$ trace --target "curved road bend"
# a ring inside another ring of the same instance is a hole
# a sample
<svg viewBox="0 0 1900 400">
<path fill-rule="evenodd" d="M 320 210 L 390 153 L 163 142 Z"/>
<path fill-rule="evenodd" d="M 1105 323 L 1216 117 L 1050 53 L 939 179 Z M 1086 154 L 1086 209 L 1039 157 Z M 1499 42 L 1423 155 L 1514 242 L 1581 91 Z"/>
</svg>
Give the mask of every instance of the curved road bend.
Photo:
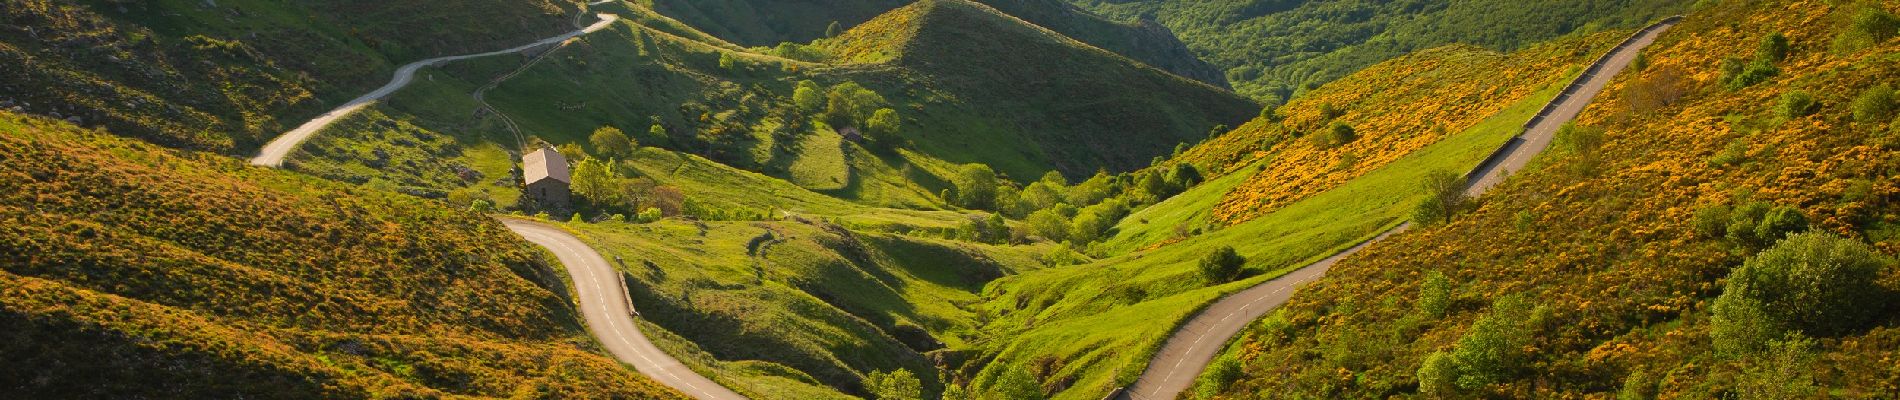
<svg viewBox="0 0 1900 400">
<path fill-rule="evenodd" d="M 1372 239 L 1325 259 L 1264 283 L 1223 298 L 1190 319 L 1166 340 L 1138 379 L 1114 397 L 1122 399 L 1154 400 L 1173 399 L 1192 385 L 1197 377 L 1225 346 L 1227 342 L 1247 325 L 1284 304 L 1300 285 L 1318 279 L 1336 262 L 1392 235 L 1409 229 L 1412 224 L 1406 223 L 1387 231 Z M 1632 62 L 1638 53 L 1675 23 L 1665 22 L 1647 31 L 1603 61 L 1598 73 L 1590 76 L 1570 94 L 1566 92 L 1548 116 L 1526 130 L 1499 161 L 1478 168 L 1467 192 L 1475 196 L 1500 183 L 1510 172 L 1521 169 L 1550 144 L 1556 131 L 1578 115 L 1603 89 L 1610 80 Z"/>
<path fill-rule="evenodd" d="M 600 21 L 581 29 L 509 49 L 483 53 L 433 58 L 410 63 L 399 68 L 390 82 L 384 86 L 323 114 L 276 138 L 261 149 L 260 154 L 249 161 L 254 165 L 273 167 L 281 166 L 288 153 L 317 132 L 339 120 L 358 111 L 408 85 L 413 79 L 415 73 L 423 67 L 434 66 L 449 62 L 521 52 L 536 47 L 560 42 L 606 28 L 619 18 L 614 14 L 598 14 Z"/>
<path fill-rule="evenodd" d="M 582 313 L 591 331 L 616 358 L 632 365 L 641 373 L 698 399 L 713 400 L 744 400 L 742 396 L 696 373 L 652 344 L 638 328 L 631 316 L 632 310 L 617 270 L 586 244 L 560 228 L 534 222 L 503 218 L 504 225 L 524 238 L 553 252 L 572 277 Z"/>
</svg>

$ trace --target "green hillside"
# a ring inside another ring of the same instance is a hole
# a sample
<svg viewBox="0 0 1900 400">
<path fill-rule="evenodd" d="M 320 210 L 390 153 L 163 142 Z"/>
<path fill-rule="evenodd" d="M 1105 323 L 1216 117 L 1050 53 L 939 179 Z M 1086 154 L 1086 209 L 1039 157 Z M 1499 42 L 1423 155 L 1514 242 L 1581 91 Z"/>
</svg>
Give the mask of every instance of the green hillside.
<svg viewBox="0 0 1900 400">
<path fill-rule="evenodd" d="M 1582 67 L 1627 35 L 1625 31 L 1565 39 L 1507 55 L 1466 46 L 1451 46 L 1389 61 L 1321 88 L 1326 93 L 1366 93 L 1395 88 L 1431 87 L 1468 93 L 1464 96 L 1369 96 L 1352 107 L 1363 110 L 1448 109 L 1472 102 L 1492 111 L 1436 120 L 1370 112 L 1340 117 L 1340 123 L 1377 125 L 1351 144 L 1356 150 L 1318 148 L 1310 139 L 1275 139 L 1265 133 L 1304 129 L 1300 118 L 1262 119 L 1184 152 L 1182 162 L 1198 154 L 1219 154 L 1238 146 L 1261 153 L 1208 171 L 1232 171 L 1123 218 L 1102 245 L 1088 247 L 1104 257 L 1094 262 L 1043 269 L 1000 279 L 986 287 L 979 310 L 989 316 L 970 361 L 958 367 L 978 391 L 1003 391 L 1025 379 L 1055 399 L 1092 399 L 1132 381 L 1169 333 L 1201 307 L 1222 296 L 1269 280 L 1357 243 L 1407 220 L 1424 195 L 1415 188 L 1432 171 L 1469 169 L 1513 135 Z M 1233 224 L 1211 223 L 1219 211 L 1217 199 L 1243 192 L 1245 181 L 1296 167 L 1339 176 L 1338 185 L 1322 185 L 1310 192 L 1284 189 L 1293 202 Z M 1247 260 L 1235 277 L 1213 279 L 1201 275 L 1198 260 L 1221 247 L 1230 247 Z M 1437 85 L 1455 65 L 1473 76 L 1514 77 L 1461 85 Z M 1289 105 L 1286 111 L 1297 116 L 1322 106 L 1305 100 Z M 1338 167 L 1347 153 L 1369 165 L 1362 172 L 1354 162 Z M 1317 159 L 1282 165 L 1282 160 Z M 1009 377 L 1017 371 L 1032 371 L 1027 376 Z"/>
<path fill-rule="evenodd" d="M 916 140 L 923 151 L 964 151 L 999 152 L 1012 136 L 1029 140 L 1036 146 L 1016 152 L 1040 151 L 1032 156 L 1076 178 L 1102 168 L 1120 172 L 1147 165 L 1151 157 L 1164 155 L 1178 143 L 1203 139 L 1214 125 L 1233 126 L 1257 114 L 1258 106 L 1216 88 L 1167 74 L 1026 23 L 986 6 L 965 0 L 923 0 L 872 20 L 818 46 L 844 62 L 870 64 L 851 73 L 862 76 L 864 68 L 895 67 L 919 76 L 929 86 L 967 107 L 991 122 L 1013 123 L 1015 132 L 973 132 L 983 136 L 934 135 Z M 1004 154 L 988 154 L 967 161 L 981 161 L 1020 177 L 1031 176 L 1003 161 Z"/>
<path fill-rule="evenodd" d="M 841 29 L 850 28 L 912 2 L 895 0 L 870 0 L 815 2 L 744 0 L 689 1 L 685 0 L 642 0 L 638 2 L 720 37 L 750 46 L 773 46 L 787 42 L 807 42 L 827 37 L 834 22 Z M 981 0 L 980 2 L 1039 26 L 1182 76 L 1222 87 L 1228 86 L 1226 77 L 1220 70 L 1198 58 L 1165 27 L 1148 21 L 1124 23 L 1106 19 L 1059 0 Z"/>
<path fill-rule="evenodd" d="M 247 153 L 304 119 L 386 82 L 395 66 L 424 58 L 507 48 L 568 30 L 579 2 L 571 0 L 328 1 L 294 2 L 259 0 L 187 1 L 81 1 L 5 0 L 0 6 L 0 108 L 21 107 L 23 111 L 61 118 L 170 146 L 234 154 Z"/>
<path fill-rule="evenodd" d="M 869 205 L 934 210 L 950 206 L 941 198 L 958 163 L 984 163 L 1013 178 L 1035 177 L 1053 169 L 1081 177 L 1100 169 L 1116 171 L 1136 169 L 1181 143 L 1202 139 L 1214 126 L 1237 123 L 1259 112 L 1252 102 L 1207 85 L 1174 76 L 1064 38 L 976 4 L 925 2 L 876 20 L 860 29 L 912 29 L 924 33 L 899 44 L 855 39 L 861 32 L 811 49 L 886 49 L 908 55 L 892 63 L 852 63 L 841 50 L 834 61 L 807 62 L 738 50 L 673 25 L 638 8 L 610 7 L 603 11 L 639 15 L 538 59 L 505 57 L 471 60 L 423 72 L 412 86 L 366 113 L 333 127 L 291 156 L 292 168 L 351 182 L 387 181 L 390 187 L 466 201 L 474 191 L 509 204 L 508 155 L 528 140 L 591 147 L 587 135 L 604 125 L 621 129 L 642 145 L 688 154 L 788 181 L 819 193 Z M 522 137 L 466 96 L 496 77 L 520 72 L 486 92 L 486 101 L 521 126 Z M 866 122 L 873 109 L 889 109 L 897 118 L 893 134 L 881 140 Z M 979 32 L 1016 45 L 980 52 L 961 41 Z M 808 85 L 817 102 L 800 104 L 799 87 Z M 957 60 L 938 59 L 935 54 L 969 54 Z M 1034 75 L 1033 84 L 1008 84 Z M 478 181 L 461 171 L 480 171 Z"/>
<path fill-rule="evenodd" d="M 1691 2 L 1672 0 L 1488 0 L 1466 1 L 1432 0 L 1394 1 L 1345 0 L 1296 1 L 1292 0 L 1066 0 L 1084 8 L 1123 21 L 1152 20 L 1173 30 L 1195 54 L 1222 69 L 1238 92 L 1263 101 L 1278 102 L 1381 61 L 1420 50 L 1456 43 L 1472 44 L 1500 51 L 1509 51 L 1574 32 L 1640 27 L 1660 17 L 1680 12 Z"/>
<path fill-rule="evenodd" d="M 1203 383 L 1202 398 L 1250 398 L 1266 391 L 1291 397 L 1596 398 L 1888 398 L 1900 392 L 1894 364 L 1900 329 L 1894 294 L 1900 290 L 1894 178 L 1900 134 L 1891 87 L 1900 83 L 1900 11 L 1891 2 L 1768 1 L 1723 2 L 1695 11 L 1647 50 L 1648 58 L 1617 77 L 1546 158 L 1485 195 L 1475 212 L 1394 237 L 1333 267 L 1327 278 L 1294 296 L 1285 308 L 1253 326 L 1229 350 L 1226 373 Z"/>
<path fill-rule="evenodd" d="M 360 189 L 292 174 L 256 169 L 229 158 L 176 152 L 40 118 L 0 111 L 0 216 L 9 222 L 0 228 L 0 316 L 1 392 L 20 397 L 364 398 L 375 397 L 684 398 L 605 357 L 582 328 L 565 286 L 566 278 L 545 256 L 487 217 L 399 194 Z"/>
</svg>

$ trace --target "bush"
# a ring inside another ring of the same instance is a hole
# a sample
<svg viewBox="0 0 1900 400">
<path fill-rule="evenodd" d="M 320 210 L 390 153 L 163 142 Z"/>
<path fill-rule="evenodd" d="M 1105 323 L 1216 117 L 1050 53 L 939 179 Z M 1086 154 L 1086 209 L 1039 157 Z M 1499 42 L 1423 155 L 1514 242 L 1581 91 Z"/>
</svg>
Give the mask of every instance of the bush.
<svg viewBox="0 0 1900 400">
<path fill-rule="evenodd" d="M 1705 238 L 1721 238 L 1725 236 L 1730 217 L 1729 207 L 1725 205 L 1716 205 L 1697 210 L 1693 218 L 1695 230 L 1698 235 Z"/>
<path fill-rule="evenodd" d="M 923 397 L 921 381 L 907 369 L 897 369 L 891 372 L 873 371 L 864 377 L 863 384 L 878 400 L 917 400 Z"/>
<path fill-rule="evenodd" d="M 1617 395 L 1617 400 L 1647 400 L 1655 398 L 1657 394 L 1657 383 L 1655 379 L 1645 372 L 1638 370 L 1625 377 L 1621 387 Z"/>
<path fill-rule="evenodd" d="M 1324 132 L 1317 135 L 1310 136 L 1317 146 L 1325 148 L 1334 148 L 1351 142 L 1357 139 L 1356 130 L 1351 126 L 1342 122 L 1335 122 Z"/>
<path fill-rule="evenodd" d="M 1818 110 L 1817 104 L 1813 96 L 1806 92 L 1800 91 L 1794 91 L 1783 94 L 1780 99 L 1777 109 L 1777 113 L 1784 119 L 1794 119 L 1804 117 L 1810 115 Z"/>
<path fill-rule="evenodd" d="M 659 221 L 663 216 L 662 209 L 650 207 L 640 211 L 636 216 L 638 223 L 650 223 Z"/>
<path fill-rule="evenodd" d="M 1196 397 L 1203 399 L 1211 399 L 1226 389 L 1234 382 L 1243 376 L 1242 364 L 1235 354 L 1224 354 L 1217 357 L 1201 376 L 1196 384 L 1195 391 Z"/>
<path fill-rule="evenodd" d="M 1492 384 L 1502 382 L 1514 375 L 1523 358 L 1523 350 L 1531 339 L 1532 331 L 1528 328 L 1532 320 L 1533 309 L 1529 301 L 1520 296 L 1508 296 L 1495 301 L 1490 313 L 1476 321 L 1464 336 L 1460 338 L 1450 356 L 1453 363 L 1457 368 L 1456 386 L 1467 390 L 1480 388 Z"/>
<path fill-rule="evenodd" d="M 1418 304 L 1418 310 L 1421 315 L 1429 319 L 1436 319 L 1444 317 L 1449 310 L 1451 299 L 1452 289 L 1449 280 L 1443 273 L 1436 271 L 1431 271 L 1427 275 L 1420 288 Z"/>
<path fill-rule="evenodd" d="M 1874 47 L 1896 36 L 1900 36 L 1900 18 L 1884 10 L 1873 8 L 1867 8 L 1858 13 L 1852 23 L 1838 33 L 1833 44 L 1834 49 L 1839 52 L 1851 52 Z"/>
<path fill-rule="evenodd" d="M 1877 282 L 1882 272 L 1891 266 L 1893 261 L 1864 243 L 1829 233 L 1816 232 L 1793 235 L 1751 258 L 1727 279 L 1725 290 L 1715 303 L 1715 331 L 1718 347 L 1728 349 L 1733 353 L 1759 349 L 1767 339 L 1778 337 L 1786 330 L 1797 330 L 1812 335 L 1828 336 L 1841 334 L 1864 328 L 1881 316 L 1891 304 L 1890 293 Z"/>
<path fill-rule="evenodd" d="M 1739 90 L 1768 80 L 1778 75 L 1780 71 L 1771 61 L 1759 59 L 1751 62 L 1745 62 L 1739 59 L 1731 58 L 1724 60 L 1723 71 L 1720 81 L 1728 90 Z"/>
<path fill-rule="evenodd" d="M 1070 227 L 1067 221 L 1068 217 L 1061 212 L 1060 207 L 1055 207 L 1034 212 L 1029 215 L 1025 222 L 1029 229 L 1030 233 L 1053 242 L 1061 242 L 1067 240 Z"/>
<path fill-rule="evenodd" d="M 1427 356 L 1418 370 L 1415 376 L 1418 381 L 1420 393 L 1432 398 L 1445 398 L 1450 397 L 1457 392 L 1456 382 L 1458 378 L 1457 373 L 1457 367 L 1450 355 L 1442 351 L 1436 351 Z"/>
<path fill-rule="evenodd" d="M 1887 122 L 1893 115 L 1896 103 L 1895 89 L 1890 85 L 1882 84 L 1863 91 L 1852 103 L 1852 111 L 1855 121 L 1865 123 L 1874 123 Z"/>
<path fill-rule="evenodd" d="M 1224 283 L 1236 277 L 1246 261 L 1244 257 L 1238 255 L 1234 248 L 1230 246 L 1222 246 L 1202 258 L 1198 264 L 1199 270 L 1204 280 L 1209 283 Z"/>
<path fill-rule="evenodd" d="M 1787 57 L 1790 47 L 1789 39 L 1780 32 L 1774 32 L 1764 37 L 1758 45 L 1756 56 L 1758 60 L 1764 60 L 1773 63 L 1783 62 Z"/>
<path fill-rule="evenodd" d="M 1729 213 L 1729 222 L 1725 229 L 1726 237 L 1736 245 L 1759 248 L 1772 244 L 1788 234 L 1806 230 L 1807 219 L 1799 210 L 1791 207 L 1774 207 L 1767 203 L 1753 202 L 1737 208 Z"/>
</svg>

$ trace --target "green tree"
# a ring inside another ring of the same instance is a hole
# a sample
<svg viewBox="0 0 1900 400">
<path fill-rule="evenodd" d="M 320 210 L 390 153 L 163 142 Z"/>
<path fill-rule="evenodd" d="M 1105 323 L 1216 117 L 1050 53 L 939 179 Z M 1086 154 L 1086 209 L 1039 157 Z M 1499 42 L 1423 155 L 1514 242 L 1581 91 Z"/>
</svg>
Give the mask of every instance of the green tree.
<svg viewBox="0 0 1900 400">
<path fill-rule="evenodd" d="M 1046 396 L 1042 391 L 1041 384 L 1037 382 L 1036 378 L 1031 376 L 1027 368 L 1011 368 L 1001 374 L 992 385 L 994 394 L 998 396 L 1003 400 L 1045 400 Z"/>
<path fill-rule="evenodd" d="M 1025 221 L 1031 233 L 1054 242 L 1061 242 L 1067 240 L 1070 227 L 1067 221 L 1069 216 L 1063 215 L 1061 207 L 1055 207 L 1034 212 L 1029 215 Z"/>
<path fill-rule="evenodd" d="M 574 167 L 571 176 L 572 181 L 570 186 L 574 194 L 586 199 L 592 204 L 598 207 L 614 204 L 617 196 L 620 192 L 616 186 L 617 175 L 612 162 L 599 159 L 590 159 L 577 162 Z"/>
<path fill-rule="evenodd" d="M 955 195 L 959 204 L 966 208 L 991 210 L 995 209 L 993 203 L 997 193 L 998 180 L 994 171 L 988 165 L 972 163 L 961 166 L 953 178 L 952 183 L 956 190 Z"/>
<path fill-rule="evenodd" d="M 1199 261 L 1198 266 L 1202 278 L 1208 283 L 1224 283 L 1236 277 L 1246 261 L 1244 257 L 1238 255 L 1234 248 L 1230 246 L 1222 246 L 1209 253 Z"/>
<path fill-rule="evenodd" d="M 833 21 L 827 26 L 825 34 L 827 38 L 834 38 L 840 35 L 843 31 L 841 25 L 838 21 Z"/>
<path fill-rule="evenodd" d="M 1042 181 L 1038 181 L 1024 188 L 1019 195 L 1019 209 L 1023 211 L 1024 216 L 1035 211 L 1049 208 L 1064 202 L 1062 194 L 1055 188 Z"/>
<path fill-rule="evenodd" d="M 1887 122 L 1893 116 L 1896 104 L 1896 97 L 1895 90 L 1890 84 L 1882 84 L 1867 89 L 1857 96 L 1852 104 L 1852 111 L 1855 121 L 1865 123 L 1876 123 Z"/>
<path fill-rule="evenodd" d="M 1521 296 L 1506 296 L 1494 302 L 1491 312 L 1473 323 L 1472 327 L 1457 342 L 1450 356 L 1458 370 L 1456 384 L 1460 389 L 1472 390 L 1504 381 L 1514 375 L 1523 360 L 1523 348 L 1529 343 L 1532 333 L 1528 326 L 1531 322 L 1533 312 L 1531 304 Z"/>
<path fill-rule="evenodd" d="M 1443 351 L 1436 351 L 1426 357 L 1414 376 L 1418 380 L 1420 393 L 1430 398 L 1449 398 L 1458 391 L 1456 385 L 1458 369 L 1450 355 Z"/>
<path fill-rule="evenodd" d="M 668 135 L 666 128 L 661 124 L 657 122 L 651 125 L 648 132 L 650 136 L 663 138 Z"/>
<path fill-rule="evenodd" d="M 870 117 L 877 109 L 882 108 L 887 104 L 886 99 L 875 92 L 865 88 L 856 82 L 847 81 L 832 87 L 826 97 L 826 117 L 834 126 L 857 126 L 856 122 L 862 121 Z"/>
<path fill-rule="evenodd" d="M 1113 226 L 1113 221 L 1107 219 L 1100 215 L 1090 212 L 1082 212 L 1075 217 L 1071 224 L 1070 238 L 1079 245 L 1094 242 L 1102 239 L 1103 235 Z"/>
<path fill-rule="evenodd" d="M 917 400 L 923 397 L 921 381 L 907 369 L 897 369 L 890 372 L 874 371 L 865 376 L 863 384 L 878 400 Z"/>
<path fill-rule="evenodd" d="M 1795 330 L 1814 335 L 1836 335 L 1867 327 L 1893 305 L 1892 294 L 1878 283 L 1878 278 L 1894 262 L 1863 242 L 1824 232 L 1794 234 L 1748 260 L 1727 279 L 1723 294 L 1715 301 L 1712 333 L 1718 350 L 1729 355 L 1747 354 L 1764 347 L 1767 340 L 1779 337 L 1785 332 Z"/>
<path fill-rule="evenodd" d="M 1431 319 L 1436 319 L 1444 317 L 1450 308 L 1452 289 L 1449 279 L 1440 271 L 1431 271 L 1426 276 L 1420 287 L 1418 310 L 1424 316 Z"/>
<path fill-rule="evenodd" d="M 826 95 L 821 87 L 814 82 L 809 80 L 804 80 L 797 83 L 796 87 L 793 94 L 793 102 L 796 108 L 800 111 L 808 114 L 823 111 L 827 100 Z"/>
<path fill-rule="evenodd" d="M 568 143 L 556 146 L 556 151 L 572 162 L 577 162 L 585 160 L 589 158 L 589 154 L 580 146 L 574 143 Z"/>
<path fill-rule="evenodd" d="M 1427 174 L 1422 186 L 1428 197 L 1414 209 L 1413 220 L 1422 224 L 1436 224 L 1449 222 L 1453 217 L 1467 208 L 1470 201 L 1469 197 L 1465 192 L 1466 180 L 1461 176 L 1447 171 L 1439 170 Z"/>
<path fill-rule="evenodd" d="M 1080 205 L 1096 204 L 1111 196 L 1117 189 L 1113 178 L 1104 171 L 1099 171 L 1088 179 L 1071 187 L 1068 194 L 1068 203 Z"/>
<path fill-rule="evenodd" d="M 901 139 L 899 135 L 901 127 L 901 120 L 895 110 L 888 108 L 879 108 L 866 121 L 866 132 L 870 134 L 870 139 L 874 142 L 887 147 L 895 147 Z"/>
<path fill-rule="evenodd" d="M 1815 341 L 1798 334 L 1790 334 L 1783 338 L 1771 341 L 1766 347 L 1764 356 L 1749 362 L 1739 379 L 1737 390 L 1740 400 L 1773 400 L 1811 398 L 1820 393 L 1820 388 L 1815 385 L 1812 373 L 1817 356 L 1813 349 Z"/>
<path fill-rule="evenodd" d="M 593 132 L 590 137 L 590 142 L 600 154 L 610 157 L 630 155 L 635 147 L 635 141 L 629 137 L 621 130 L 611 126 L 602 126 Z"/>
<path fill-rule="evenodd" d="M 1647 373 L 1641 370 L 1637 370 L 1626 376 L 1617 395 L 1617 400 L 1649 400 L 1655 398 L 1657 389 L 1657 382 Z"/>
</svg>

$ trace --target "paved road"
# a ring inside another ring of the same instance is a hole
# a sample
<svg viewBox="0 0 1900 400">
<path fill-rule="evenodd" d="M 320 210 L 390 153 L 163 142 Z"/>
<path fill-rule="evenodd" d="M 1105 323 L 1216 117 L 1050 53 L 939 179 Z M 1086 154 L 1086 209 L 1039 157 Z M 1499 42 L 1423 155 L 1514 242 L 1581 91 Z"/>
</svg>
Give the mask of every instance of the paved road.
<svg viewBox="0 0 1900 400">
<path fill-rule="evenodd" d="M 1157 400 L 1174 398 L 1187 389 L 1233 336 L 1253 321 L 1284 304 L 1301 285 L 1321 277 L 1334 264 L 1374 243 L 1410 228 L 1409 222 L 1335 255 L 1280 277 L 1223 298 L 1192 318 L 1167 339 L 1137 381 L 1115 396 L 1121 399 Z M 1550 145 L 1556 131 L 1579 114 L 1615 75 L 1629 65 L 1640 51 L 1675 22 L 1671 19 L 1644 31 L 1627 44 L 1602 59 L 1572 87 L 1552 102 L 1545 115 L 1502 149 L 1499 157 L 1480 166 L 1475 171 L 1467 192 L 1475 196 L 1500 183 L 1510 172 L 1519 170 Z"/>
<path fill-rule="evenodd" d="M 580 240 L 560 228 L 534 222 L 510 219 L 501 219 L 507 227 L 528 240 L 553 252 L 572 277 L 582 313 L 591 331 L 616 358 L 634 366 L 639 372 L 696 398 L 709 400 L 746 399 L 738 394 L 696 373 L 652 344 L 638 328 L 631 316 L 633 310 L 617 271 L 606 260 Z"/>
<path fill-rule="evenodd" d="M 598 14 L 600 21 L 581 29 L 509 49 L 483 53 L 433 58 L 404 65 L 397 70 L 391 82 L 380 88 L 344 104 L 309 121 L 271 141 L 251 160 L 251 164 L 272 167 L 280 167 L 288 153 L 319 131 L 337 121 L 362 109 L 408 85 L 413 79 L 416 72 L 422 68 L 460 60 L 516 53 L 537 47 L 560 42 L 606 28 L 619 18 L 614 14 Z"/>
</svg>

